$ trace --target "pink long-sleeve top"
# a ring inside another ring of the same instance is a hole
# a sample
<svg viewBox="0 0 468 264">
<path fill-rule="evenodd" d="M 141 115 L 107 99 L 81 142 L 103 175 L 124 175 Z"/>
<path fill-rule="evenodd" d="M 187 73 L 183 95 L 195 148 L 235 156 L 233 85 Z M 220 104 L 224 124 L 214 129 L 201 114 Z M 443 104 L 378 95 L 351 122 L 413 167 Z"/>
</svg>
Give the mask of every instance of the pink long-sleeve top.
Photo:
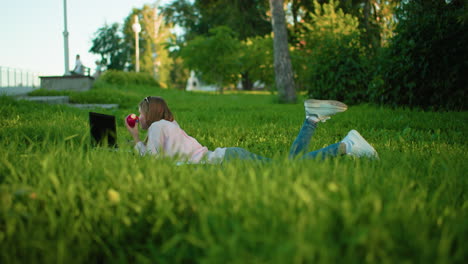
<svg viewBox="0 0 468 264">
<path fill-rule="evenodd" d="M 175 158 L 179 161 L 191 163 L 221 163 L 224 157 L 226 148 L 217 148 L 213 151 L 209 151 L 207 147 L 202 146 L 196 139 L 186 134 L 185 130 L 182 130 L 176 121 L 171 122 L 166 120 L 161 120 L 151 124 L 148 130 L 148 140 L 146 145 L 141 141 L 136 144 L 135 148 L 142 156 L 148 153 L 152 155 L 158 156 Z"/>
</svg>

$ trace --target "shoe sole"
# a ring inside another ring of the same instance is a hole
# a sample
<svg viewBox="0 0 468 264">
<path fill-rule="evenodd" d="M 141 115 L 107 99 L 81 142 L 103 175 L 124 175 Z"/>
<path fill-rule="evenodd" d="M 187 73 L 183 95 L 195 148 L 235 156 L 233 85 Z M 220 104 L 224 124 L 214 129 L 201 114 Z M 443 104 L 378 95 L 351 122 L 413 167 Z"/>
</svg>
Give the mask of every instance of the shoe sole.
<svg viewBox="0 0 468 264">
<path fill-rule="evenodd" d="M 338 112 L 343 112 L 347 110 L 348 106 L 345 104 L 341 102 L 333 100 L 321 100 L 313 99 L 309 99 L 304 102 L 305 109 L 306 108 L 324 108 L 333 109 L 337 111 Z"/>
<path fill-rule="evenodd" d="M 359 141 L 362 147 L 364 147 L 372 150 L 372 154 L 370 155 L 365 155 L 371 158 L 374 158 L 379 159 L 377 151 L 365 140 L 359 132 L 355 130 L 351 130 L 348 134 L 350 136 L 351 140 L 355 142 Z"/>
</svg>

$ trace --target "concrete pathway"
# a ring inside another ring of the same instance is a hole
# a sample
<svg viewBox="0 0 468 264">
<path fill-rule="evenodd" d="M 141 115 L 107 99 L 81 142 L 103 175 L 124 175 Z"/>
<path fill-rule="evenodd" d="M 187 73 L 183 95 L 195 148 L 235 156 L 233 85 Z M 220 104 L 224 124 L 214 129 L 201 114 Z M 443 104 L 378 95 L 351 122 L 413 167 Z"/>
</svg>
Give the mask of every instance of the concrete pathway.
<svg viewBox="0 0 468 264">
<path fill-rule="evenodd" d="M 69 102 L 69 96 L 26 96 L 22 95 L 24 96 L 17 96 L 16 99 L 19 100 L 24 100 L 36 102 L 52 104 L 68 104 Z"/>
<path fill-rule="evenodd" d="M 85 109 L 100 108 L 107 109 L 111 109 L 118 108 L 118 104 L 73 104 L 69 102 L 69 96 L 28 96 L 27 94 L 32 91 L 39 88 L 27 87 L 0 87 L 0 95 L 14 96 L 18 100 L 24 100 L 42 103 L 55 104 L 65 104 L 74 107 Z"/>
<path fill-rule="evenodd" d="M 87 109 L 97 108 L 110 109 L 118 108 L 118 104 L 67 104 L 70 106 L 78 108 Z"/>
</svg>

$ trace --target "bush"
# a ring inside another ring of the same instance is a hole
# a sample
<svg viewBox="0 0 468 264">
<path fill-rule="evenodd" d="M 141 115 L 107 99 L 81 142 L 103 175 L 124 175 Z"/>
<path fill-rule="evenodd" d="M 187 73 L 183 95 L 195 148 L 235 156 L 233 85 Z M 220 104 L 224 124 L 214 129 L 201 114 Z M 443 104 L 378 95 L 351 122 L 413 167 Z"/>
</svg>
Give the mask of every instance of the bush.
<svg viewBox="0 0 468 264">
<path fill-rule="evenodd" d="M 105 82 L 111 84 L 122 85 L 126 86 L 131 85 L 142 85 L 159 86 L 156 80 L 148 73 L 126 72 L 114 70 L 109 70 L 100 75 L 99 81 Z"/>
<path fill-rule="evenodd" d="M 468 31 L 467 24 L 460 20 L 466 7 L 461 1 L 429 1 L 415 0 L 403 5 L 398 15 L 399 24 L 396 29 L 396 35 L 391 41 L 389 48 L 385 53 L 384 66 L 381 73 L 384 85 L 373 91 L 373 97 L 377 102 L 395 105 L 404 105 L 438 109 L 466 109 L 466 76 L 468 76 L 468 55 L 466 43 L 468 43 Z"/>
<path fill-rule="evenodd" d="M 337 8 L 338 4 L 331 0 L 330 3 L 321 5 L 315 2 L 315 10 L 311 24 L 304 25 L 308 31 L 304 33 L 305 47 L 293 55 L 295 63 L 295 68 L 298 75 L 298 83 L 303 85 L 308 92 L 309 96 L 316 98 L 332 98 L 352 103 L 367 101 L 366 91 L 367 83 L 369 78 L 367 68 L 367 64 L 364 53 L 359 41 L 360 37 L 360 33 L 358 28 L 359 24 L 357 18 L 348 14 L 344 14 L 342 10 Z"/>
</svg>

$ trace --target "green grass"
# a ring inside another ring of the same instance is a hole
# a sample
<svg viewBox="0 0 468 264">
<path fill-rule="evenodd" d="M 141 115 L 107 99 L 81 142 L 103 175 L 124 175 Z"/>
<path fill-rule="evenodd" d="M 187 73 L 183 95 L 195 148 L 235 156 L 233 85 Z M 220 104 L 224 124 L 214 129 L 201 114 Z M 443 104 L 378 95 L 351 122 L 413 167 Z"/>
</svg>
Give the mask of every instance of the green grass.
<svg viewBox="0 0 468 264">
<path fill-rule="evenodd" d="M 165 98 L 183 129 L 209 148 L 237 146 L 268 157 L 275 157 L 276 162 L 269 164 L 235 162 L 231 164 L 174 166 L 172 161 L 135 156 L 123 121 L 118 122 L 118 151 L 89 148 L 88 111 L 63 105 L 46 105 L 0 97 L 0 114 L 4 117 L 0 129 L 0 263 L 335 263 L 463 263 L 468 257 L 468 194 L 467 161 L 468 147 L 466 142 L 468 114 L 464 112 L 425 112 L 406 109 L 390 109 L 369 105 L 351 106 L 349 110 L 320 125 L 309 148 L 313 150 L 341 140 L 350 129 L 356 129 L 375 146 L 381 157 L 380 161 L 342 157 L 328 160 L 288 161 L 286 156 L 303 120 L 302 104 L 276 105 L 274 96 L 237 93 L 225 95 L 194 93 L 137 86 L 122 88 L 102 85 L 89 92 L 67 94 L 77 103 L 119 103 L 121 107 L 115 110 L 92 109 L 100 112 L 115 115 L 121 121 L 129 113 L 137 111 L 137 102 L 148 95 L 159 95 Z"/>
</svg>

